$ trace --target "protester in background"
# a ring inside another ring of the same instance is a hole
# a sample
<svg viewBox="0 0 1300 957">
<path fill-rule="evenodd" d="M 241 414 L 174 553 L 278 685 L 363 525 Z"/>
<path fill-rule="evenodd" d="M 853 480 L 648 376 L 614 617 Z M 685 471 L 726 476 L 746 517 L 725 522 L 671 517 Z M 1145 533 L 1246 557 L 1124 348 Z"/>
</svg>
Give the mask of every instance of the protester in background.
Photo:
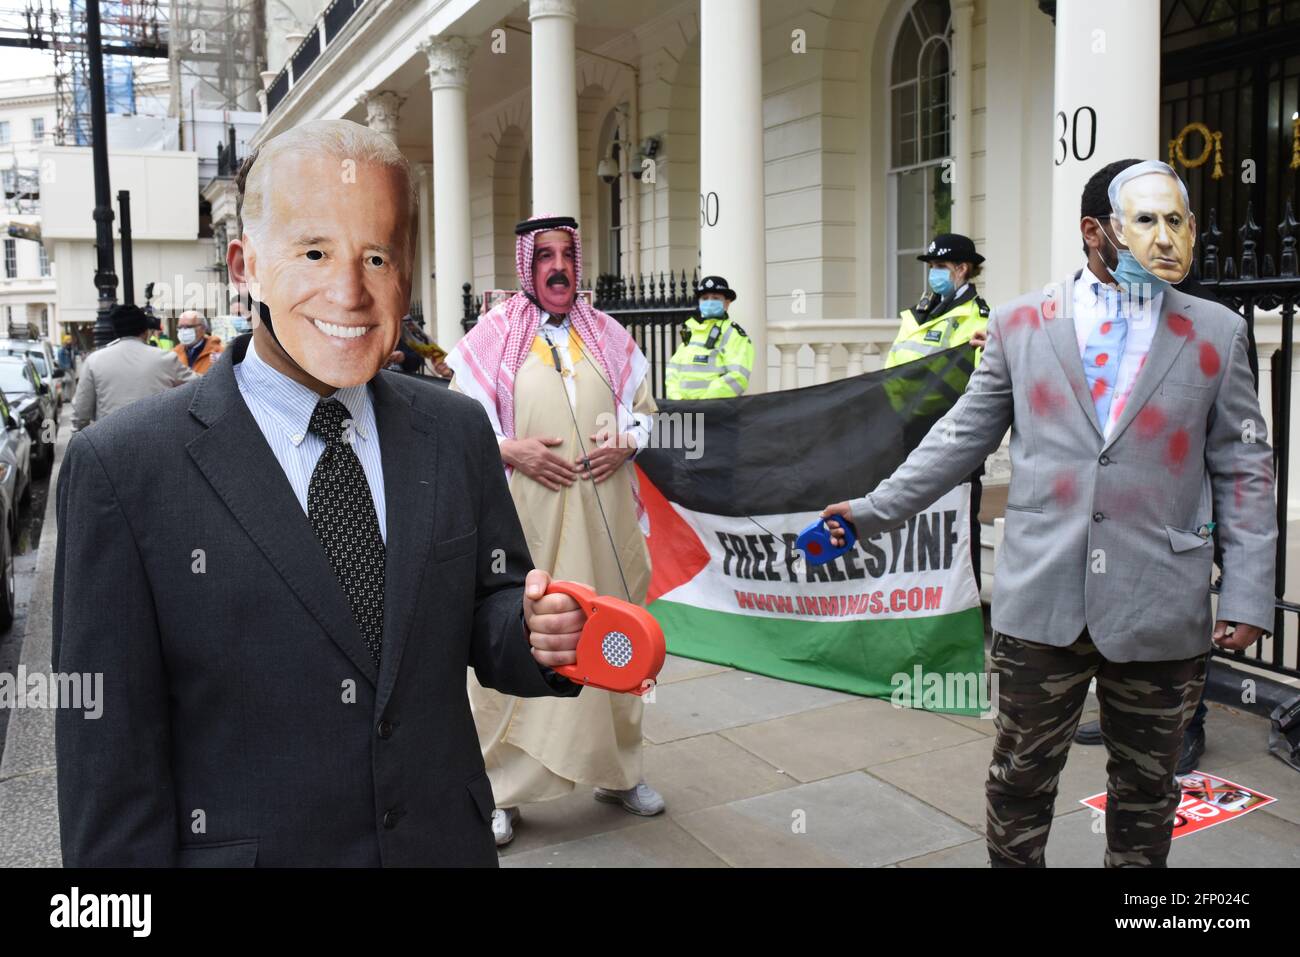
<svg viewBox="0 0 1300 957">
<path fill-rule="evenodd" d="M 974 347 L 976 366 L 986 341 L 990 308 L 978 294 L 973 280 L 980 275 L 985 258 L 977 252 L 973 241 L 964 235 L 945 233 L 936 235 L 918 260 L 928 264 L 928 291 L 912 308 L 903 311 L 899 330 L 883 367 L 889 368 L 967 343 Z M 981 528 L 979 513 L 981 507 L 983 462 L 968 478 L 971 489 L 969 514 L 971 559 L 977 589 L 981 582 Z"/>
<path fill-rule="evenodd" d="M 653 403 L 644 355 L 621 325 L 576 296 L 581 280 L 581 245 L 576 221 L 569 217 L 529 219 L 517 225 L 516 266 L 522 290 L 481 318 L 447 358 L 456 375 L 450 388 L 467 394 L 482 404 L 496 432 L 511 491 L 534 563 L 557 578 L 590 582 L 601 593 L 644 604 L 650 580 L 650 559 L 644 535 L 649 523 L 638 495 L 631 455 L 648 444 Z M 470 680 L 470 698 L 496 805 L 492 825 L 499 846 L 511 841 L 519 805 L 564 797 L 581 785 L 595 787 L 594 797 L 646 817 L 664 811 L 664 799 L 643 781 L 642 698 L 588 687 L 578 698 L 562 702 L 508 697 Z"/>
<path fill-rule="evenodd" d="M 190 310 L 182 313 L 178 320 L 178 336 L 179 342 L 173 350 L 185 366 L 190 369 L 197 375 L 204 375 L 224 348 L 222 341 L 219 337 L 210 334 L 206 319 L 197 312 Z"/>
<path fill-rule="evenodd" d="M 743 394 L 747 388 L 754 361 L 754 346 L 744 330 L 729 316 L 729 308 L 738 296 L 721 276 L 707 276 L 698 286 L 698 317 L 687 318 L 683 333 L 684 341 L 671 358 L 666 374 L 666 397 L 671 400 L 734 397 Z"/>
<path fill-rule="evenodd" d="M 114 307 L 109 317 L 118 338 L 88 356 L 83 363 L 81 381 L 73 402 L 73 430 L 78 430 L 140 399 L 178 385 L 195 377 L 172 351 L 161 352 L 149 346 L 146 340 L 149 334 L 148 317 L 137 305 L 123 304 Z"/>
</svg>

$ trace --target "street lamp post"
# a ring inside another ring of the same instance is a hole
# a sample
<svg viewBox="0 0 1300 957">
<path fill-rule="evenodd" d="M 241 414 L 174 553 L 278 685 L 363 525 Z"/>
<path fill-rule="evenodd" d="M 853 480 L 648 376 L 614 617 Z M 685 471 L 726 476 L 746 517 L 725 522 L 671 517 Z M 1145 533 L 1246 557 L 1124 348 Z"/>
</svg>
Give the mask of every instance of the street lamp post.
<svg viewBox="0 0 1300 957">
<path fill-rule="evenodd" d="M 87 26 L 86 39 L 90 81 L 93 165 L 96 206 L 93 215 L 96 227 L 97 266 L 94 281 L 98 291 L 98 307 L 95 328 L 95 345 L 101 346 L 117 337 L 107 316 L 116 303 L 117 277 L 114 270 L 112 225 L 114 218 L 111 202 L 106 125 L 106 105 L 99 8 L 99 0 L 88 0 L 86 7 Z"/>
<path fill-rule="evenodd" d="M 120 231 L 121 243 L 123 294 L 123 304 L 134 304 L 133 265 L 130 211 L 130 192 L 126 190 L 118 190 L 118 204 L 121 215 Z"/>
</svg>

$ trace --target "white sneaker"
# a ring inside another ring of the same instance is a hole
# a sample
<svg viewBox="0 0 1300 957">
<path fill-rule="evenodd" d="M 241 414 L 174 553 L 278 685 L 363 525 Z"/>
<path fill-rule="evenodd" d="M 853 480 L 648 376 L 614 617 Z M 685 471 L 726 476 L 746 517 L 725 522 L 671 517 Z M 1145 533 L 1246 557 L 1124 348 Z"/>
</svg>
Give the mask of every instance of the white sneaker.
<svg viewBox="0 0 1300 957">
<path fill-rule="evenodd" d="M 513 824 L 521 818 L 518 808 L 498 809 L 493 810 L 491 826 L 497 848 L 504 846 L 513 840 L 514 835 Z"/>
<path fill-rule="evenodd" d="M 633 788 L 625 790 L 594 788 L 594 799 L 607 803 L 619 803 L 626 811 L 643 816 L 652 816 L 662 813 L 665 808 L 665 802 L 660 794 L 643 781 Z"/>
</svg>

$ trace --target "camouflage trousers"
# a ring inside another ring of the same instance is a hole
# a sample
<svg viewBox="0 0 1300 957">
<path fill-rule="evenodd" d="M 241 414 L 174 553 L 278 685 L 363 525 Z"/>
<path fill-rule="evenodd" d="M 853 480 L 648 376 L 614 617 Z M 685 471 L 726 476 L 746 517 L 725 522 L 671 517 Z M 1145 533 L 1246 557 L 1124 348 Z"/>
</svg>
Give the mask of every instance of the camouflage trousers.
<svg viewBox="0 0 1300 957">
<path fill-rule="evenodd" d="M 999 677 L 995 745 L 986 788 L 987 806 L 986 840 L 992 866 L 1045 867 L 1045 849 L 1052 821 L 1058 781 L 1086 700 L 1091 678 L 1096 677 L 1102 736 L 1107 750 L 1106 867 L 1165 867 L 1180 790 L 1174 777 L 1185 729 L 1199 701 L 1209 654 L 1185 660 L 1117 663 L 1103 659 L 1086 630 L 1074 644 L 1063 648 L 1025 641 L 994 632 L 991 653 L 992 671 Z"/>
</svg>

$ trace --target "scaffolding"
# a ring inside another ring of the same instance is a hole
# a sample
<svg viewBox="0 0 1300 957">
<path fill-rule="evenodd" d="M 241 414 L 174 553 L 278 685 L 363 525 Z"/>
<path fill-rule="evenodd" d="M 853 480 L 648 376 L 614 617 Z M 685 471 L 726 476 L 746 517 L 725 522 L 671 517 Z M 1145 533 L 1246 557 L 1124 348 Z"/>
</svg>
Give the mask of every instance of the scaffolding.
<svg viewBox="0 0 1300 957">
<path fill-rule="evenodd" d="M 169 94 L 168 115 L 179 118 L 196 109 L 259 112 L 260 71 L 265 67 L 265 0 L 99 0 L 107 113 L 130 114 L 135 112 L 136 71 L 132 62 L 137 58 L 167 59 Z M 90 145 L 89 68 L 85 40 L 87 0 L 0 0 L 0 45 L 50 51 L 53 57 L 57 110 L 54 142 L 59 145 Z"/>
</svg>

